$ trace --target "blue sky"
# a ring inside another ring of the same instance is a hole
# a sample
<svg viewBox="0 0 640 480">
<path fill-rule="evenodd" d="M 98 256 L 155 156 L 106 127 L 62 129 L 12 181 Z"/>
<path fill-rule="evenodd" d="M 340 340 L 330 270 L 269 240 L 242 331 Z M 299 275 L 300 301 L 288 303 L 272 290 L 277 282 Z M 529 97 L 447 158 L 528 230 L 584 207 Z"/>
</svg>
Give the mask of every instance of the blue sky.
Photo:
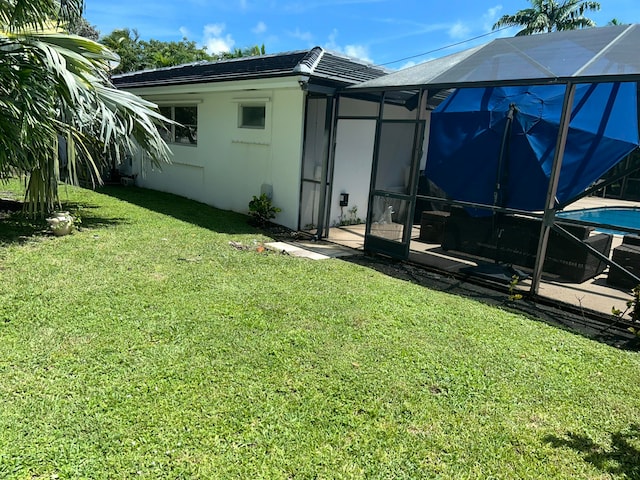
<svg viewBox="0 0 640 480">
<path fill-rule="evenodd" d="M 179 40 L 185 36 L 212 51 L 219 51 L 264 44 L 268 53 L 306 49 L 317 45 L 377 64 L 387 64 L 388 68 L 396 69 L 441 56 L 488 41 L 499 36 L 513 36 L 517 30 L 509 29 L 470 41 L 465 41 L 491 32 L 491 26 L 501 15 L 513 13 L 530 5 L 526 0 L 449 0 L 445 1 L 409 0 L 255 0 L 86 0 L 85 18 L 105 35 L 117 28 L 136 28 L 142 39 Z M 640 23 L 640 2 L 636 0 L 601 0 L 601 11 L 587 14 L 602 27 L 614 17 L 625 23 Z M 415 58 L 406 58 L 424 54 Z"/>
</svg>

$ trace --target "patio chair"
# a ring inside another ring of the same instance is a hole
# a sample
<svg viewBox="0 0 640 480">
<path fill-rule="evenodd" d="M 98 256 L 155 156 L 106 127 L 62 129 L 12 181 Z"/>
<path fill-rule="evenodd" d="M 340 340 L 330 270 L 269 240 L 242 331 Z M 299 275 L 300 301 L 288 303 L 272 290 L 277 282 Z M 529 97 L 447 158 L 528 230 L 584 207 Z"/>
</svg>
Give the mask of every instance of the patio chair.
<svg viewBox="0 0 640 480">
<path fill-rule="evenodd" d="M 513 215 L 504 215 L 496 230 L 492 217 L 472 217 L 461 208 L 453 208 L 447 220 L 442 246 L 443 250 L 453 250 L 491 259 L 498 262 L 528 268 L 534 268 L 539 238 L 541 223 L 539 219 Z M 553 231 L 550 234 L 543 272 L 554 274 L 565 280 L 575 283 L 581 283 L 602 273 L 606 268 L 606 263 L 593 255 L 585 248 L 581 248 L 572 241 Z M 608 256 L 611 248 L 612 234 L 591 234 L 593 227 L 564 224 L 558 221 L 559 225 L 603 255 Z"/>
</svg>

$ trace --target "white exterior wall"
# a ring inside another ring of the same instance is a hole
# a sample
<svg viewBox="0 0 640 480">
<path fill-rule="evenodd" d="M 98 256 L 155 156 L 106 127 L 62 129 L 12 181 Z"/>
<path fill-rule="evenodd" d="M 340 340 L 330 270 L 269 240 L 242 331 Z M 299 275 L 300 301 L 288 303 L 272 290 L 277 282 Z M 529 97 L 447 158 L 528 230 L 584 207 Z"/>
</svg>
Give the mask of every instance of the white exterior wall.
<svg viewBox="0 0 640 480">
<path fill-rule="evenodd" d="M 362 119 L 339 119 L 337 126 L 332 198 L 330 204 L 331 211 L 330 218 L 330 226 L 339 225 L 341 213 L 348 218 L 350 209 L 357 206 L 357 216 L 365 222 L 367 216 L 370 184 L 374 150 L 376 127 L 376 120 L 361 118 Z M 340 99 L 340 116 L 378 116 L 377 102 L 368 102 L 345 97 Z M 384 105 L 384 119 L 415 119 L 416 113 L 400 106 L 390 105 Z M 349 193 L 349 206 L 340 208 L 339 199 L 341 193 Z M 404 178 L 405 173 L 403 168 L 399 175 Z"/>
<path fill-rule="evenodd" d="M 330 222 L 330 226 L 339 225 L 341 213 L 349 217 L 348 211 L 357 206 L 357 215 L 365 223 L 367 214 L 376 125 L 376 120 L 358 119 L 339 119 L 337 129 L 334 171 Z M 349 206 L 340 208 L 339 199 L 341 193 L 349 193 Z"/>
<path fill-rule="evenodd" d="M 197 146 L 169 144 L 173 154 L 172 165 L 163 165 L 160 172 L 147 162 L 137 158 L 132 172 L 138 175 L 136 181 L 139 186 L 178 194 L 222 209 L 245 213 L 253 195 L 259 195 L 263 184 L 272 185 L 274 205 L 282 209 L 275 222 L 293 229 L 297 228 L 299 206 L 304 107 L 304 95 L 296 78 L 281 80 L 241 81 L 212 84 L 132 89 L 133 92 L 161 105 L 181 105 L 196 104 L 198 108 Z M 238 128 L 239 105 L 246 102 L 266 104 L 265 129 Z"/>
</svg>

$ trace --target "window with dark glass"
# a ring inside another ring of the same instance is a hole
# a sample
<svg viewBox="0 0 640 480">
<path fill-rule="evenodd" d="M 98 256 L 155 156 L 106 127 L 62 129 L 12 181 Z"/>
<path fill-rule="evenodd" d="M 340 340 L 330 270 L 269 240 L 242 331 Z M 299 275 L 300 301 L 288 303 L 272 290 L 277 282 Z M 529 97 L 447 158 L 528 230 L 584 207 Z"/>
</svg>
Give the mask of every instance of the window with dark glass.
<svg viewBox="0 0 640 480">
<path fill-rule="evenodd" d="M 178 123 L 179 124 L 168 124 L 159 129 L 162 137 L 166 142 L 190 145 L 197 145 L 197 106 L 160 106 L 160 113 L 166 117 Z"/>
<path fill-rule="evenodd" d="M 239 128 L 248 128 L 265 129 L 266 109 L 265 105 L 240 105 L 239 118 Z"/>
</svg>

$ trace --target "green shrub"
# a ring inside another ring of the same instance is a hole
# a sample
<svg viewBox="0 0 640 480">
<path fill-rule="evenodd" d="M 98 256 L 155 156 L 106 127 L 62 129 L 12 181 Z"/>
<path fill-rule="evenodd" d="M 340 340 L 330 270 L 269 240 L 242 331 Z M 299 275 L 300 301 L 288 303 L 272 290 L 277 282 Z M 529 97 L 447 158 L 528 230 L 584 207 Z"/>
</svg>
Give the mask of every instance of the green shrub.
<svg viewBox="0 0 640 480">
<path fill-rule="evenodd" d="M 263 193 L 259 196 L 253 196 L 253 199 L 249 203 L 249 214 L 256 223 L 260 226 L 264 226 L 270 220 L 276 217 L 276 214 L 280 212 L 280 208 L 274 206 L 270 197 L 267 194 Z"/>
</svg>

